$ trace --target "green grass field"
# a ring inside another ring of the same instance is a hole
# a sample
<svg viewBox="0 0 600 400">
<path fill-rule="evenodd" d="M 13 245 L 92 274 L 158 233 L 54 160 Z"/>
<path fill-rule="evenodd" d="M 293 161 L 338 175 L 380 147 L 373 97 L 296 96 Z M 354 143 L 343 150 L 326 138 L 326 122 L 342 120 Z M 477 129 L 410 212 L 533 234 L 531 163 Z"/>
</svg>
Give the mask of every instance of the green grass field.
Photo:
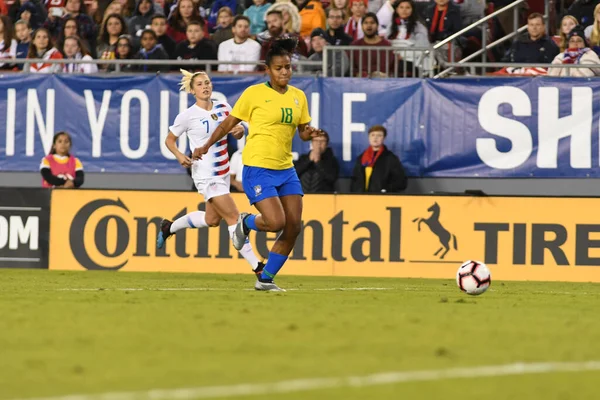
<svg viewBox="0 0 600 400">
<path fill-rule="evenodd" d="M 251 275 L 214 275 L 70 272 L 26 270 L 0 270 L 0 399 L 20 399 L 84 394 L 71 400 L 235 398 L 319 399 L 475 399 L 597 399 L 600 370 L 584 370 L 581 363 L 572 365 L 572 371 L 548 371 L 532 374 L 490 372 L 490 376 L 478 376 L 482 366 L 518 363 L 600 361 L 600 285 L 556 283 L 494 282 L 491 289 L 479 298 L 460 293 L 453 281 L 382 279 L 279 277 L 278 284 L 292 290 L 285 293 L 253 292 Z M 385 372 L 407 372 L 387 381 L 382 376 L 348 381 L 321 378 L 361 377 Z M 467 367 L 462 378 L 440 376 L 439 370 Z M 309 383 L 273 385 L 281 381 L 320 378 L 311 390 Z M 416 379 L 413 371 L 435 370 L 427 380 Z M 147 390 L 193 388 L 190 392 L 172 391 L 150 394 Z M 86 396 L 109 392 L 140 392 L 122 396 Z M 387 290 L 337 290 L 341 288 L 383 288 Z M 204 388 L 210 386 L 224 386 L 211 392 Z M 238 384 L 252 384 L 235 392 Z"/>
</svg>

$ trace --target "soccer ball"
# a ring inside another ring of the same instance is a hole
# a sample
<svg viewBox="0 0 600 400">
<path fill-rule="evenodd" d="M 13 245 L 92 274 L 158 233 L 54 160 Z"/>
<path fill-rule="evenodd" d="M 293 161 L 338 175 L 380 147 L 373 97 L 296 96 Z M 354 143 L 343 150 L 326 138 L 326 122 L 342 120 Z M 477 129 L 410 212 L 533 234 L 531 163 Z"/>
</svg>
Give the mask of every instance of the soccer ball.
<svg viewBox="0 0 600 400">
<path fill-rule="evenodd" d="M 458 268 L 456 279 L 458 287 L 464 292 L 470 295 L 479 295 L 485 292 L 489 287 L 491 283 L 491 274 L 487 266 L 483 262 L 467 260 Z"/>
</svg>

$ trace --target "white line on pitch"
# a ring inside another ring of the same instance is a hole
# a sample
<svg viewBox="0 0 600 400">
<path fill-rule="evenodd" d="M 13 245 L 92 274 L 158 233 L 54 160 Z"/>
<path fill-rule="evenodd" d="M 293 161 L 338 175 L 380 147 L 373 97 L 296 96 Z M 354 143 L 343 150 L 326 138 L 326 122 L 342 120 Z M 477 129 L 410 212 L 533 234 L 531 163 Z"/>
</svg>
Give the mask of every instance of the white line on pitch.
<svg viewBox="0 0 600 400">
<path fill-rule="evenodd" d="M 254 289 L 246 288 L 239 289 L 231 288 L 60 288 L 54 290 L 59 291 L 236 291 L 240 290 L 247 291 L 254 291 Z M 361 287 L 357 288 L 295 288 L 285 289 L 288 291 L 376 291 L 393 290 L 393 288 L 367 287 Z"/>
<path fill-rule="evenodd" d="M 168 389 L 154 389 L 146 391 L 132 392 L 110 392 L 98 394 L 78 394 L 54 397 L 36 398 L 28 400 L 167 400 L 177 399 L 181 400 L 219 398 L 237 396 L 266 395 L 351 387 L 355 388 L 408 382 L 431 381 L 437 381 L 447 379 L 472 378 L 564 372 L 600 371 L 600 361 L 588 361 L 586 362 L 555 362 L 523 363 L 433 370 L 401 371 L 380 373 L 362 376 L 353 376 L 333 378 L 319 378 L 291 380 L 260 384 L 240 384 L 234 385 Z"/>
</svg>

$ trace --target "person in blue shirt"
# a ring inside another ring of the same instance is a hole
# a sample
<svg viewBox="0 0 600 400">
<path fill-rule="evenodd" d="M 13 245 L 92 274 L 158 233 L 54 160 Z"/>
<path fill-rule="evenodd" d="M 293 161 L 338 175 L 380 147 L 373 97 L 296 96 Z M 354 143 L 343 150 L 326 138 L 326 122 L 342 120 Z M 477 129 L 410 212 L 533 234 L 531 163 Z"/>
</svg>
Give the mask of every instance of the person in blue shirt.
<svg viewBox="0 0 600 400">
<path fill-rule="evenodd" d="M 26 58 L 29 50 L 29 45 L 31 41 L 31 35 L 32 31 L 30 26 L 28 22 L 24 20 L 18 20 L 15 24 L 15 28 L 16 38 L 18 42 L 16 54 L 16 58 Z M 17 64 L 18 69 L 21 70 L 23 69 L 23 64 Z"/>
</svg>

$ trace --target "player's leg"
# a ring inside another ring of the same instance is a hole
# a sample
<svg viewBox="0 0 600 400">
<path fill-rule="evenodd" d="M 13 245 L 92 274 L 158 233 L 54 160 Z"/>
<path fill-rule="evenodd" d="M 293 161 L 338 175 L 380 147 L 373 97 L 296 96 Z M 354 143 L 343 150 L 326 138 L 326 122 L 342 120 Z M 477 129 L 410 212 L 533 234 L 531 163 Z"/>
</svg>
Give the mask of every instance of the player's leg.
<svg viewBox="0 0 600 400">
<path fill-rule="evenodd" d="M 209 205 L 219 216 L 221 218 L 225 220 L 228 226 L 230 237 L 233 241 L 239 215 L 239 212 L 233 199 L 229 193 L 211 198 L 207 204 L 207 208 Z M 239 252 L 250 265 L 255 273 L 258 274 L 262 273 L 264 267 L 264 263 L 260 262 L 256 256 L 248 238 Z"/>
</svg>

